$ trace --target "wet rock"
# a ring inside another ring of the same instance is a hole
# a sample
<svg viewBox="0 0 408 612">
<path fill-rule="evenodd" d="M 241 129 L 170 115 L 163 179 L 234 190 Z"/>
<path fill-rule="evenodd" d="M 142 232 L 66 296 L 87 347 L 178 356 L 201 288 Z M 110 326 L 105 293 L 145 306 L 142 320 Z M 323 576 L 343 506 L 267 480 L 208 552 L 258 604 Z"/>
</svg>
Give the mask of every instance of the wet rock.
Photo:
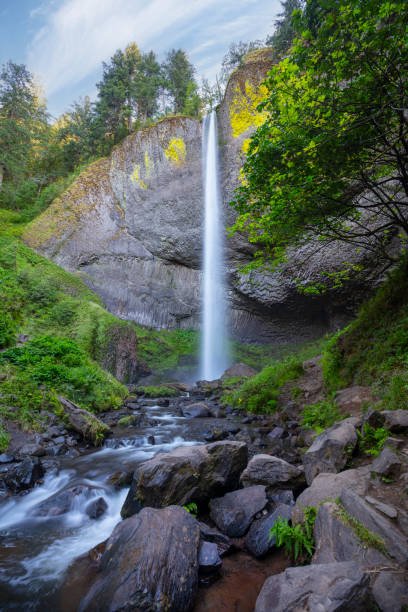
<svg viewBox="0 0 408 612">
<path fill-rule="evenodd" d="M 263 510 L 267 504 L 267 500 L 264 486 L 258 485 L 228 493 L 220 498 L 210 500 L 210 516 L 220 530 L 230 537 L 241 537 L 248 529 L 256 514 Z"/>
<path fill-rule="evenodd" d="M 130 490 L 121 512 L 123 519 L 139 511 L 142 506 L 162 507 L 173 504 L 183 505 L 192 501 L 198 503 L 207 501 L 212 497 L 234 489 L 238 486 L 240 474 L 247 464 L 247 445 L 241 442 L 231 441 L 224 441 L 201 446 L 181 447 L 169 453 L 157 455 L 153 458 L 137 466 Z"/>
<path fill-rule="evenodd" d="M 86 507 L 85 511 L 88 516 L 92 519 L 96 519 L 101 517 L 106 511 L 108 507 L 107 503 L 103 497 L 99 497 L 89 503 Z"/>
<path fill-rule="evenodd" d="M 27 443 L 20 447 L 18 451 L 18 455 L 22 458 L 26 456 L 30 456 L 41 457 L 45 456 L 46 452 L 44 448 L 41 444 L 35 442 L 33 443 Z"/>
<path fill-rule="evenodd" d="M 408 429 L 408 410 L 400 409 L 399 410 L 389 411 L 382 411 L 381 413 L 384 417 L 384 426 L 388 429 L 393 433 L 405 433 Z"/>
<path fill-rule="evenodd" d="M 382 476 L 388 477 L 393 479 L 398 477 L 401 472 L 402 464 L 400 460 L 396 454 L 389 448 L 385 447 L 381 452 L 379 456 L 374 460 L 371 466 L 371 471 Z"/>
<path fill-rule="evenodd" d="M 261 484 L 268 487 L 279 486 L 283 484 L 292 485 L 299 482 L 303 475 L 303 470 L 277 457 L 265 454 L 257 454 L 249 462 L 247 467 L 241 475 L 241 481 L 244 486 L 250 486 L 256 484 Z"/>
<path fill-rule="evenodd" d="M 198 582 L 198 561 L 199 529 L 197 521 L 180 507 L 172 506 L 162 509 L 144 508 L 139 514 L 118 524 L 107 542 L 106 548 L 99 565 L 99 574 L 95 582 L 79 606 L 79 611 L 117 610 L 143 610 L 177 612 L 188 612 L 192 608 L 196 594 Z"/>
<path fill-rule="evenodd" d="M 239 363 L 234 365 L 229 368 L 222 374 L 221 379 L 223 380 L 231 378 L 238 378 L 251 377 L 256 375 L 257 371 L 249 366 L 243 363 Z"/>
<path fill-rule="evenodd" d="M 371 388 L 362 386 L 355 385 L 338 391 L 335 397 L 335 401 L 340 411 L 343 415 L 361 416 L 362 409 L 374 401 L 374 400 Z"/>
<path fill-rule="evenodd" d="M 81 435 L 85 439 L 90 441 L 94 444 L 99 444 L 100 442 L 110 431 L 109 427 L 94 415 L 87 411 L 77 406 L 72 402 L 60 396 L 59 401 L 69 422 L 69 427 Z"/>
<path fill-rule="evenodd" d="M 290 520 L 291 516 L 292 508 L 287 505 L 279 504 L 275 510 L 270 514 L 253 522 L 245 539 L 245 544 L 248 550 L 256 557 L 263 557 L 268 551 L 272 549 L 275 544 L 275 538 L 270 536 L 270 530 L 279 518 Z"/>
<path fill-rule="evenodd" d="M 229 432 L 222 429 L 216 428 L 214 428 L 214 429 L 208 432 L 204 435 L 204 439 L 208 442 L 213 442 L 223 440 L 228 437 L 229 433 Z"/>
<path fill-rule="evenodd" d="M 347 488 L 355 490 L 359 495 L 365 495 L 367 491 L 370 479 L 370 470 L 368 465 L 360 468 L 347 470 L 337 474 L 325 473 L 321 473 L 313 480 L 312 484 L 301 493 L 297 499 L 292 515 L 292 521 L 296 523 L 303 521 L 303 509 L 308 506 L 318 507 L 319 504 L 329 499 L 335 499 L 339 497 L 343 489 Z"/>
<path fill-rule="evenodd" d="M 272 576 L 265 581 L 256 603 L 255 612 L 293 612 L 310 610 L 310 612 L 367 612 L 372 604 L 372 598 L 369 591 L 369 576 L 361 570 L 357 563 L 350 562 L 337 562 L 331 563 L 289 568 L 280 574 Z"/>
<path fill-rule="evenodd" d="M 362 523 L 365 528 L 376 534 L 383 540 L 387 554 L 395 559 L 404 566 L 408 564 L 408 540 L 401 531 L 394 526 L 383 514 L 377 511 L 361 497 L 357 493 L 350 489 L 344 489 L 340 496 L 340 500 L 346 511 L 353 517 Z"/>
<path fill-rule="evenodd" d="M 147 438 L 147 440 L 148 444 L 153 445 L 155 445 L 155 439 L 154 435 L 149 435 Z"/>
<path fill-rule="evenodd" d="M 362 542 L 357 536 L 352 527 L 342 520 L 339 506 L 331 502 L 326 502 L 319 507 L 314 527 L 315 551 L 312 561 L 313 564 L 318 564 L 347 561 L 356 561 L 360 566 L 367 567 L 378 565 L 388 565 L 388 561 L 384 554 L 375 548 L 368 546 L 366 542 Z"/>
<path fill-rule="evenodd" d="M 200 574 L 201 573 L 205 575 L 212 574 L 218 571 L 222 565 L 222 561 L 219 555 L 218 549 L 216 544 L 211 542 L 203 541 L 200 544 L 198 561 Z"/>
<path fill-rule="evenodd" d="M 72 487 L 60 492 L 38 504 L 32 511 L 32 516 L 47 517 L 60 516 L 70 511 L 78 502 L 79 498 L 83 498 L 84 501 L 89 498 L 94 494 L 94 488 L 83 485 L 80 485 Z"/>
<path fill-rule="evenodd" d="M 133 471 L 117 471 L 108 478 L 107 482 L 112 485 L 117 489 L 119 489 L 130 486 L 132 482 L 133 478 Z"/>
<path fill-rule="evenodd" d="M 312 445 L 306 452 L 303 457 L 303 462 L 305 470 L 306 483 L 310 484 L 319 473 L 336 473 L 340 471 L 344 468 L 354 449 L 357 443 L 357 436 L 354 419 L 347 419 L 332 426 L 316 438 Z"/>
<path fill-rule="evenodd" d="M 30 489 L 36 484 L 42 480 L 45 472 L 42 464 L 39 458 L 28 457 L 20 463 L 7 470 L 4 477 L 4 481 L 7 488 L 13 492 L 16 493 Z"/>
<path fill-rule="evenodd" d="M 0 464 L 5 464 L 13 462 L 15 459 L 15 457 L 6 453 L 1 453 L 0 456 Z"/>
<path fill-rule="evenodd" d="M 190 418 L 205 418 L 211 416 L 208 406 L 204 403 L 196 403 L 181 408 L 182 416 Z"/>
<path fill-rule="evenodd" d="M 200 536 L 202 540 L 216 544 L 220 558 L 227 554 L 232 550 L 234 546 L 229 537 L 219 531 L 218 529 L 209 527 L 209 526 L 202 522 L 199 522 L 200 532 Z"/>
</svg>

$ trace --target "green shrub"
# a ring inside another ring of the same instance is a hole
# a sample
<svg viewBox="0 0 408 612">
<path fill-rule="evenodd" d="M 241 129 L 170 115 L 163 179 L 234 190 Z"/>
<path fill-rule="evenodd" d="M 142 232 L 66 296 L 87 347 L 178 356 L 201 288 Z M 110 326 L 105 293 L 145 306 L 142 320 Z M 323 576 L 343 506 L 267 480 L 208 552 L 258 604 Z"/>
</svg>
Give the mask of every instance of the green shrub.
<svg viewBox="0 0 408 612">
<path fill-rule="evenodd" d="M 323 400 L 317 403 L 308 405 L 303 408 L 301 415 L 301 422 L 303 427 L 313 429 L 318 433 L 320 433 L 344 417 L 339 411 L 334 401 L 330 399 L 326 400 Z"/>
<path fill-rule="evenodd" d="M 138 395 L 142 395 L 147 398 L 175 397 L 179 395 L 179 391 L 175 388 L 163 385 L 157 386 L 139 386 L 136 388 L 136 392 Z"/>
<path fill-rule="evenodd" d="M 359 450 L 365 454 L 373 456 L 378 456 L 383 448 L 386 440 L 389 436 L 389 431 L 384 427 L 375 428 L 366 423 L 362 427 L 362 432 L 358 432 L 358 444 Z"/>
<path fill-rule="evenodd" d="M 270 531 L 270 538 L 275 537 L 275 546 L 279 547 L 284 546 L 287 555 L 295 562 L 299 561 L 304 562 L 311 558 L 314 548 L 314 540 L 313 529 L 317 514 L 316 508 L 312 507 L 304 507 L 304 523 L 290 526 L 288 520 L 280 518 L 274 524 Z"/>
<path fill-rule="evenodd" d="M 248 412 L 261 413 L 272 413 L 276 408 L 279 395 L 282 388 L 285 384 L 297 378 L 303 373 L 302 363 L 297 357 L 291 357 L 279 362 L 277 362 L 264 368 L 260 373 L 253 377 L 246 380 L 241 387 L 231 393 L 224 394 L 223 399 L 223 403 L 229 403 Z"/>
</svg>

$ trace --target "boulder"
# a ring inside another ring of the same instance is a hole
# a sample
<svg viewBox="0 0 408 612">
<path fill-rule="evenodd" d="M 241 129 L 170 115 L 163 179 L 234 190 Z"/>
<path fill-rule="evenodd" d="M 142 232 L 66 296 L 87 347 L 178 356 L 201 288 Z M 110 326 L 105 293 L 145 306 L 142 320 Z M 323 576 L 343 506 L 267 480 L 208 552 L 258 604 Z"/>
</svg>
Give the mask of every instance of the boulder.
<svg viewBox="0 0 408 612">
<path fill-rule="evenodd" d="M 272 513 L 253 522 L 245 539 L 245 544 L 250 553 L 257 557 L 262 557 L 275 546 L 275 538 L 270 536 L 270 530 L 278 519 L 278 518 L 290 520 L 292 509 L 289 505 L 279 504 L 275 510 Z"/>
<path fill-rule="evenodd" d="M 378 475 L 383 476 L 394 479 L 398 477 L 401 472 L 402 464 L 399 458 L 389 447 L 385 447 L 381 452 L 379 456 L 374 460 L 371 466 L 371 471 Z"/>
<path fill-rule="evenodd" d="M 339 506 L 331 501 L 320 505 L 314 526 L 315 550 L 312 561 L 313 564 L 322 564 L 334 562 L 353 561 L 364 567 L 368 567 L 377 565 L 388 565 L 388 561 L 384 554 L 375 548 L 368 546 L 366 542 L 362 542 L 358 537 L 350 525 L 343 518 Z"/>
<path fill-rule="evenodd" d="M 380 571 L 378 575 L 374 578 L 374 582 L 372 586 L 372 594 L 380 612 L 404 612 L 408 607 L 408 578 L 397 571 L 388 569 L 384 571 Z"/>
<path fill-rule="evenodd" d="M 240 537 L 244 535 L 248 529 L 256 514 L 264 509 L 267 504 L 267 499 L 264 486 L 258 485 L 231 492 L 220 498 L 212 499 L 210 503 L 210 516 L 220 530 L 230 537 Z"/>
<path fill-rule="evenodd" d="M 332 426 L 316 438 L 312 445 L 306 452 L 303 457 L 306 481 L 310 485 L 314 478 L 320 473 L 336 473 L 340 471 L 344 468 L 354 449 L 357 443 L 357 435 L 355 427 L 356 419 L 345 419 L 345 420 Z"/>
<path fill-rule="evenodd" d="M 188 612 L 192 608 L 196 594 L 198 579 L 198 563 L 199 529 L 197 521 L 181 507 L 171 506 L 163 509 L 144 508 L 139 514 L 118 524 L 107 542 L 106 547 L 99 564 L 98 576 L 79 606 L 80 611 L 98 611 L 141 610 L 152 611 L 165 610 L 169 612 Z"/>
<path fill-rule="evenodd" d="M 389 411 L 382 411 L 381 413 L 384 418 L 384 426 L 388 429 L 393 433 L 402 433 L 408 431 L 408 410 L 400 409 L 399 410 Z"/>
<path fill-rule="evenodd" d="M 364 496 L 367 491 L 370 478 L 370 470 L 368 465 L 360 468 L 347 470 L 337 474 L 325 473 L 321 473 L 313 480 L 312 484 L 301 493 L 297 499 L 292 515 L 292 522 L 297 523 L 303 521 L 303 509 L 308 506 L 312 506 L 316 507 L 324 501 L 337 499 L 344 488 L 349 488 L 354 490 L 359 494 Z"/>
<path fill-rule="evenodd" d="M 261 484 L 269 487 L 280 486 L 283 484 L 290 486 L 298 483 L 303 475 L 303 470 L 277 457 L 265 454 L 257 454 L 249 462 L 247 467 L 241 475 L 241 481 L 244 486 L 251 486 L 255 484 Z"/>
<path fill-rule="evenodd" d="M 22 462 L 7 469 L 4 476 L 4 480 L 6 487 L 14 493 L 18 493 L 29 489 L 42 480 L 45 472 L 43 465 L 39 458 L 26 457 Z"/>
<path fill-rule="evenodd" d="M 200 532 L 200 536 L 202 540 L 208 542 L 216 544 L 219 556 L 222 557 L 230 552 L 233 548 L 233 544 L 229 537 L 219 531 L 218 529 L 209 527 L 209 526 L 202 522 L 199 522 Z"/>
<path fill-rule="evenodd" d="M 220 569 L 222 562 L 218 551 L 217 544 L 205 541 L 202 541 L 200 544 L 198 560 L 199 568 L 200 573 L 205 575 L 212 574 Z"/>
<path fill-rule="evenodd" d="M 282 573 L 269 577 L 264 584 L 256 602 L 255 612 L 301 612 L 305 611 L 316 612 L 366 612 L 371 609 L 372 600 L 369 590 L 369 576 L 361 570 L 355 562 L 334 562 L 334 563 L 310 565 L 301 567 L 292 567 L 287 569 Z"/>
<path fill-rule="evenodd" d="M 378 536 L 384 543 L 386 553 L 404 566 L 408 566 L 408 540 L 402 532 L 394 526 L 392 522 L 368 503 L 354 491 L 350 489 L 344 489 L 340 496 L 340 500 L 347 513 L 361 523 L 364 527 Z"/>
<path fill-rule="evenodd" d="M 107 503 L 103 497 L 99 497 L 87 504 L 85 511 L 89 518 L 94 519 L 100 518 L 106 511 L 108 507 Z"/>
<path fill-rule="evenodd" d="M 103 439 L 110 433 L 109 427 L 98 418 L 86 410 L 79 407 L 69 400 L 62 397 L 58 397 L 60 403 L 68 422 L 68 427 L 81 435 L 84 439 L 89 441 L 96 445 L 100 444 Z"/>
<path fill-rule="evenodd" d="M 367 387 L 355 385 L 341 390 L 336 393 L 335 400 L 337 406 L 342 414 L 360 417 L 362 412 L 362 409 L 374 401 L 373 395 L 370 387 Z"/>
<path fill-rule="evenodd" d="M 153 458 L 137 466 L 129 492 L 121 512 L 123 519 L 139 511 L 142 506 L 162 507 L 173 504 L 183 505 L 192 501 L 197 503 L 206 502 L 212 497 L 237 488 L 240 474 L 247 464 L 247 445 L 241 442 L 226 441 L 200 446 L 181 447 L 167 454 L 158 454 Z"/>
<path fill-rule="evenodd" d="M 83 485 L 78 485 L 59 492 L 40 503 L 33 509 L 32 514 L 34 516 L 46 517 L 58 516 L 69 512 L 75 504 L 77 504 L 81 501 L 85 502 L 87 500 L 94 498 L 91 503 L 96 501 L 95 494 L 95 489 L 91 487 Z"/>
<path fill-rule="evenodd" d="M 205 403 L 195 403 L 190 405 L 181 407 L 183 417 L 194 418 L 201 418 L 210 417 L 211 415 L 210 411 L 208 407 Z"/>
</svg>

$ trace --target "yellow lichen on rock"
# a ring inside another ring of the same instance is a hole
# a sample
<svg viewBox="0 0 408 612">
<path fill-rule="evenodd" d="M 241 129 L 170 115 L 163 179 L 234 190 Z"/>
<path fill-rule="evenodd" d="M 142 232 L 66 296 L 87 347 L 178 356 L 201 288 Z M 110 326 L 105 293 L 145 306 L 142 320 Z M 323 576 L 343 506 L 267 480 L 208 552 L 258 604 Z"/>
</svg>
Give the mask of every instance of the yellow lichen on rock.
<svg viewBox="0 0 408 612">
<path fill-rule="evenodd" d="M 145 190 L 147 189 L 147 185 L 144 180 L 141 179 L 140 172 L 140 166 L 139 164 L 135 164 L 134 169 L 130 177 L 131 181 L 136 184 L 141 188 Z"/>
<path fill-rule="evenodd" d="M 184 140 L 181 138 L 172 138 L 167 147 L 164 151 L 165 156 L 171 163 L 177 166 L 184 164 L 186 157 L 186 148 Z"/>
<path fill-rule="evenodd" d="M 266 118 L 266 112 L 257 110 L 258 105 L 264 100 L 267 94 L 267 88 L 263 84 L 256 86 L 246 80 L 244 90 L 237 86 L 235 92 L 229 111 L 231 128 L 233 137 L 236 138 L 251 128 L 256 128 L 263 124 Z"/>
</svg>

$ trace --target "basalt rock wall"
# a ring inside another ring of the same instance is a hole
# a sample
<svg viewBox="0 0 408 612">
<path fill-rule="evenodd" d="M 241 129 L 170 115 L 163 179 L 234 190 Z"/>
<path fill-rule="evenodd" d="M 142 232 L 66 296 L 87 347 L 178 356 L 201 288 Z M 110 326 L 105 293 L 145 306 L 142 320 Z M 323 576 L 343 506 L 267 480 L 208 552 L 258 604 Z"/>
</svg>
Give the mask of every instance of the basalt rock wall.
<svg viewBox="0 0 408 612">
<path fill-rule="evenodd" d="M 184 117 L 172 117 L 131 135 L 115 148 L 109 158 L 99 160 L 88 167 L 62 196 L 31 224 L 25 234 L 27 243 L 68 270 L 78 272 L 88 285 L 101 295 L 108 309 L 118 316 L 149 326 L 171 328 L 198 328 L 200 323 L 200 297 L 203 209 L 201 145 L 201 125 L 199 121 Z M 375 265 L 371 277 L 322 298 L 301 296 L 295 286 L 300 281 L 319 280 L 322 268 L 335 271 L 344 261 L 359 262 L 365 255 L 342 245 L 334 245 L 324 255 L 314 254 L 313 245 L 291 253 L 288 262 L 282 270 L 273 273 L 257 272 L 245 275 L 240 272 L 242 265 L 249 261 L 252 248 L 243 237 L 236 236 L 226 241 L 231 324 L 234 335 L 242 340 L 292 342 L 313 338 L 342 323 L 349 317 L 359 299 L 378 278 L 379 270 Z M 218 120 L 225 223 L 230 226 L 234 219 L 234 211 L 228 204 L 239 181 L 239 174 L 250 134 L 264 120 L 256 108 L 265 92 L 262 82 L 272 62 L 266 51 L 252 54 L 245 65 L 232 74 L 224 99 L 218 110 Z"/>
</svg>

